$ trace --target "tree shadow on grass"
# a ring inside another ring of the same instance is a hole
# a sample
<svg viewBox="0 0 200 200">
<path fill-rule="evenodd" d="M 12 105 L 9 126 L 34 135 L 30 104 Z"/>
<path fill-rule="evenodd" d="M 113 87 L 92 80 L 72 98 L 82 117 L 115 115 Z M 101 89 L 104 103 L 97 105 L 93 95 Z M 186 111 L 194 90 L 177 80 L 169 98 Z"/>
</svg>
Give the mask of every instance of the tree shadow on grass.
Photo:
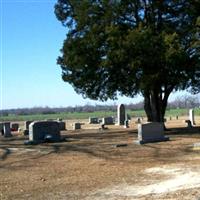
<svg viewBox="0 0 200 200">
<path fill-rule="evenodd" d="M 189 138 L 191 135 L 198 134 L 200 135 L 200 127 L 195 126 L 197 127 L 187 128 L 187 127 L 171 128 L 170 130 L 166 131 L 165 132 L 166 135 L 188 135 Z"/>
<path fill-rule="evenodd" d="M 1 145 L 4 153 L 0 156 L 0 160 L 5 160 L 8 156 L 12 154 L 11 148 L 17 148 L 23 151 L 30 150 L 30 149 L 36 152 L 36 156 L 25 152 L 26 158 L 19 160 L 7 163 L 0 163 L 0 167 L 12 167 L 11 165 L 16 163 L 23 162 L 27 162 L 28 167 L 28 160 L 36 160 L 42 157 L 47 156 L 51 154 L 77 153 L 77 154 L 81 153 L 86 154 L 92 157 L 99 158 L 107 160 L 116 161 L 122 161 L 132 163 L 137 163 L 144 162 L 144 159 L 148 160 L 149 159 L 166 159 L 170 157 L 176 157 L 182 154 L 182 149 L 178 149 L 171 150 L 171 145 L 162 145 L 162 143 L 144 144 L 146 145 L 129 144 L 125 147 L 116 148 L 116 144 L 123 143 L 133 139 L 133 135 L 129 135 L 132 133 L 132 130 L 125 131 L 121 131 L 115 130 L 115 131 L 100 133 L 102 132 L 86 133 L 80 133 L 62 136 L 67 140 L 59 143 L 44 143 L 37 145 L 25 145 L 22 143 L 25 137 L 16 137 L 10 138 L 6 140 L 0 140 L 0 147 Z M 196 128 L 190 130 L 183 128 L 178 128 L 172 129 L 168 131 L 168 135 L 172 135 L 177 136 L 182 135 L 185 137 L 191 137 L 191 134 L 200 134 L 199 127 L 194 127 Z M 186 135 L 185 130 L 189 131 Z M 166 150 L 167 153 L 162 153 Z"/>
</svg>

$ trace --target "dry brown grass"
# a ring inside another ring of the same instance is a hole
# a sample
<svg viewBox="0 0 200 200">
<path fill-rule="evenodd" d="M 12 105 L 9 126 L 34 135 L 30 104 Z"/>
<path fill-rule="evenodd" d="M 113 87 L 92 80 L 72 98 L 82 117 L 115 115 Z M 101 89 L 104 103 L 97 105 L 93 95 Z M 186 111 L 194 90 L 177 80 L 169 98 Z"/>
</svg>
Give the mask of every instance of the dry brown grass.
<svg viewBox="0 0 200 200">
<path fill-rule="evenodd" d="M 137 138 L 136 125 L 133 120 L 129 129 L 123 129 L 122 127 L 110 126 L 108 130 L 103 131 L 99 131 L 96 126 L 89 128 L 95 128 L 97 129 L 81 130 L 74 131 L 70 130 L 62 132 L 62 136 L 66 138 L 66 142 L 56 143 L 42 144 L 34 146 L 26 146 L 22 143 L 27 138 L 16 133 L 13 138 L 0 138 L 0 199 L 79 199 L 89 199 L 93 200 L 107 199 L 111 200 L 122 199 L 126 200 L 135 199 L 200 199 L 200 179 L 193 182 L 193 176 L 200 175 L 200 151 L 191 149 L 193 144 L 200 141 L 200 118 L 197 119 L 197 127 L 192 130 L 185 128 L 184 117 L 178 120 L 167 121 L 166 126 L 172 130 L 165 132 L 170 136 L 171 140 L 167 142 L 145 144 L 141 146 L 134 143 Z M 174 180 L 179 175 L 183 175 L 190 178 L 191 184 L 184 183 L 179 187 L 173 182 L 165 182 Z M 159 193 L 155 188 L 156 186 L 160 188 L 163 187 L 169 190 Z M 127 144 L 127 146 L 117 148 L 116 144 Z M 165 173 L 161 173 L 164 169 L 169 170 Z M 166 185 L 166 183 L 172 183 L 171 187 Z M 90 126 L 86 124 L 82 127 L 86 128 Z M 178 170 L 176 175 L 173 170 Z M 149 172 L 153 170 L 157 173 Z M 175 187 L 175 191 L 170 189 Z M 73 123 L 70 120 L 68 124 Z M 72 129 L 70 125 L 68 129 Z M 140 191 L 144 191 L 143 195 Z"/>
</svg>

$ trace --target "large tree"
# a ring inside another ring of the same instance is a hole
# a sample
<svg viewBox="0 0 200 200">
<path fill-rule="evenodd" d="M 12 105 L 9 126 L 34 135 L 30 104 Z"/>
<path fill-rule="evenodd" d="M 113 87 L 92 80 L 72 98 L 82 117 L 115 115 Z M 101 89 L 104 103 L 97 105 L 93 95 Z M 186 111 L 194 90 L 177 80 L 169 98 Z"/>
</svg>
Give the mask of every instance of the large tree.
<svg viewBox="0 0 200 200">
<path fill-rule="evenodd" d="M 63 80 L 71 84 L 77 93 L 81 94 L 85 97 L 101 100 L 114 99 L 119 95 L 123 95 L 133 97 L 140 92 L 144 97 L 144 107 L 149 121 L 163 122 L 168 98 L 171 92 L 176 90 L 189 88 L 192 84 L 196 92 L 200 83 L 199 46 L 199 26 L 200 0 L 58 0 L 55 6 L 55 12 L 57 19 L 61 21 L 63 25 L 67 27 L 67 37 L 64 42 L 61 55 L 56 62 L 62 67 L 62 76 Z"/>
</svg>

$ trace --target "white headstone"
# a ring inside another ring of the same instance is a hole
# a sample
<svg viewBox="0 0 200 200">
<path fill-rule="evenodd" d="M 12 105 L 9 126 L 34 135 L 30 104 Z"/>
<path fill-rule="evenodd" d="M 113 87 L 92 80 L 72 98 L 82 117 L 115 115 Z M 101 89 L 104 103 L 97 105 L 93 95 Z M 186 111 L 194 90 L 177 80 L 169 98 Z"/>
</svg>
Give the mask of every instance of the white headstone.
<svg viewBox="0 0 200 200">
<path fill-rule="evenodd" d="M 192 126 L 196 125 L 195 124 L 194 117 L 194 111 L 195 110 L 191 109 L 189 111 L 189 119 L 191 122 Z"/>
<path fill-rule="evenodd" d="M 139 124 L 138 125 L 138 139 L 140 144 L 142 144 L 150 142 L 154 142 L 165 141 L 169 140 L 169 138 L 164 136 L 164 127 L 163 123 L 153 122 L 149 122 L 151 123 Z"/>
</svg>

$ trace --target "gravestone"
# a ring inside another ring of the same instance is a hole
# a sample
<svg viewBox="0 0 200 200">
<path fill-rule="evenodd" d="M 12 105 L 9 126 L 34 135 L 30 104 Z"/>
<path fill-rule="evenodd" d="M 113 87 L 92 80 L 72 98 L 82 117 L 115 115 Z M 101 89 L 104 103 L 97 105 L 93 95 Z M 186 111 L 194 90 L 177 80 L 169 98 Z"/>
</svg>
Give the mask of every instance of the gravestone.
<svg viewBox="0 0 200 200">
<path fill-rule="evenodd" d="M 11 137 L 12 136 L 10 126 L 10 122 L 5 122 L 3 126 L 3 131 L 4 137 Z"/>
<path fill-rule="evenodd" d="M 96 117 L 89 117 L 89 124 L 98 124 L 99 123 L 99 119 Z"/>
<path fill-rule="evenodd" d="M 3 129 L 4 123 L 0 123 L 0 131 L 1 135 L 4 135 L 4 133 Z"/>
<path fill-rule="evenodd" d="M 155 142 L 168 141 L 169 139 L 169 138 L 164 136 L 164 127 L 163 123 L 153 122 L 149 122 L 151 123 L 139 124 L 138 125 L 138 139 L 137 143 L 142 144 L 148 143 L 151 142 Z"/>
<path fill-rule="evenodd" d="M 129 121 L 131 120 L 131 116 L 128 114 L 126 114 L 126 120 L 130 120 Z"/>
<path fill-rule="evenodd" d="M 124 128 L 129 128 L 129 124 L 128 120 L 125 120 L 124 123 Z"/>
<path fill-rule="evenodd" d="M 189 119 L 191 122 L 192 126 L 196 125 L 195 124 L 194 115 L 194 111 L 195 110 L 191 109 L 189 111 Z"/>
<path fill-rule="evenodd" d="M 19 127 L 19 124 L 17 123 L 11 123 L 11 127 L 12 131 L 17 131 Z"/>
<path fill-rule="evenodd" d="M 25 121 L 24 124 L 24 130 L 29 130 L 29 125 L 34 121 L 32 121 L 28 120 L 30 121 Z"/>
<path fill-rule="evenodd" d="M 117 110 L 118 125 L 124 125 L 124 121 L 126 120 L 125 117 L 126 119 L 125 112 L 125 108 L 124 104 L 119 104 Z"/>
<path fill-rule="evenodd" d="M 60 130 L 59 123 L 55 121 L 39 121 L 35 122 L 32 122 L 29 126 L 29 141 L 31 142 L 38 143 L 45 142 L 45 140 L 51 141 L 54 142 L 60 141 Z"/>
<path fill-rule="evenodd" d="M 81 123 L 77 122 L 76 122 L 72 124 L 73 128 L 73 130 L 81 129 Z"/>
<path fill-rule="evenodd" d="M 136 122 L 134 123 L 139 124 L 140 124 L 142 120 L 140 119 L 142 118 L 137 118 Z"/>
<path fill-rule="evenodd" d="M 193 127 L 191 121 L 189 120 L 185 120 L 185 123 L 187 123 L 187 128 L 192 128 Z"/>
<path fill-rule="evenodd" d="M 65 126 L 66 126 L 64 121 L 56 121 L 60 124 L 59 125 L 60 130 L 66 130 Z"/>
<path fill-rule="evenodd" d="M 102 117 L 102 122 L 101 123 L 105 125 L 110 125 L 114 124 L 114 118 L 112 117 L 104 117 L 103 119 Z"/>
</svg>

